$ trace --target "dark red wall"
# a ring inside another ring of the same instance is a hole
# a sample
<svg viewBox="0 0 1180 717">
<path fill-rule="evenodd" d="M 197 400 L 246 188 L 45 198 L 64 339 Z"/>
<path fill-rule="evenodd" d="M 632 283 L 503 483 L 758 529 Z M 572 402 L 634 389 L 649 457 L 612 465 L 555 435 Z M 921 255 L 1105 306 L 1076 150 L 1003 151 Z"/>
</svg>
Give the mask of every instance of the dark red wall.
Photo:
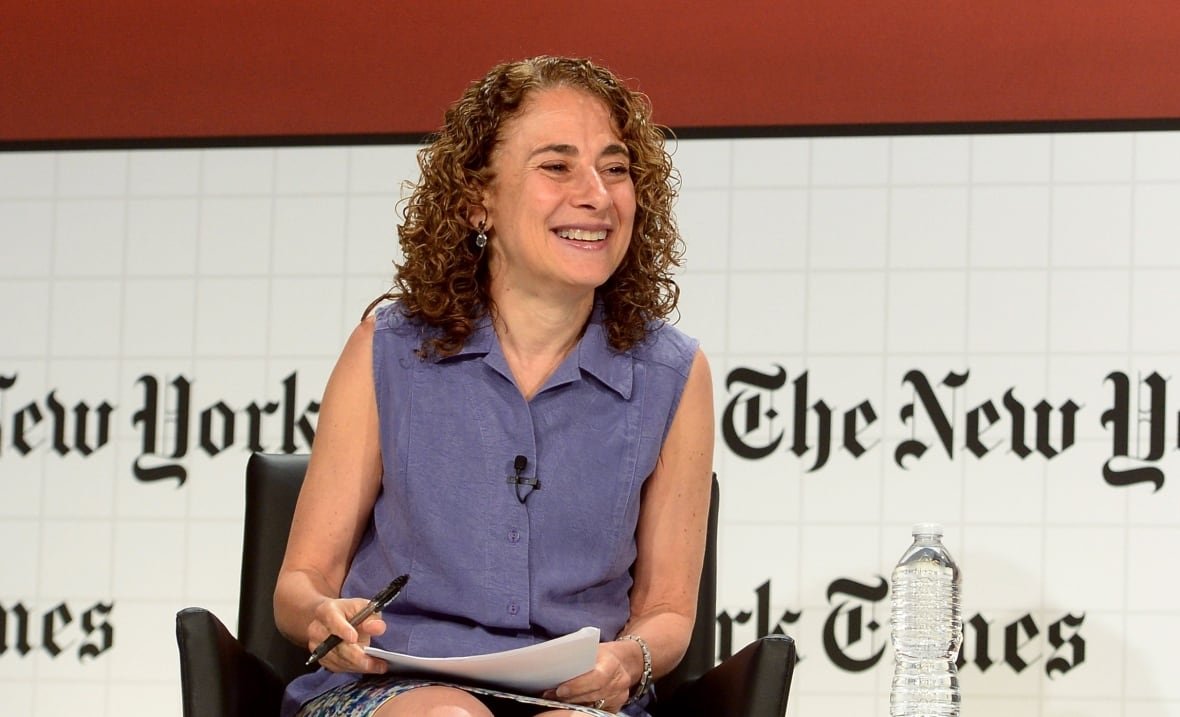
<svg viewBox="0 0 1180 717">
<path fill-rule="evenodd" d="M 0 25 L 0 141 L 420 133 L 435 128 L 447 103 L 495 61 L 542 53 L 587 55 L 612 67 L 652 96 L 659 121 L 677 128 L 1062 120 L 1180 118 L 1180 4 L 1172 0 L 782 0 L 775 2 L 558 2 L 362 0 L 199 0 L 192 2 L 109 0 L 99 3 L 5 1 Z"/>
</svg>

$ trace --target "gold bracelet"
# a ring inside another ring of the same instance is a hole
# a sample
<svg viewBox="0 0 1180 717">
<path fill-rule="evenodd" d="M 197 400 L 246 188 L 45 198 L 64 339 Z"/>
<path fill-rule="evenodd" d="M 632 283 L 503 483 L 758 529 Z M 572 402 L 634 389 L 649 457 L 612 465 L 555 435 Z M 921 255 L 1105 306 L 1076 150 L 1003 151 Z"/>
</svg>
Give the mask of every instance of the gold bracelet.
<svg viewBox="0 0 1180 717">
<path fill-rule="evenodd" d="M 651 688 L 652 678 L 652 662 L 650 650 L 648 644 L 645 639 L 637 635 L 631 634 L 620 636 L 619 640 L 631 640 L 637 643 L 641 648 L 643 660 L 643 671 L 634 694 L 628 699 L 628 704 L 637 701 L 646 695 Z"/>
</svg>

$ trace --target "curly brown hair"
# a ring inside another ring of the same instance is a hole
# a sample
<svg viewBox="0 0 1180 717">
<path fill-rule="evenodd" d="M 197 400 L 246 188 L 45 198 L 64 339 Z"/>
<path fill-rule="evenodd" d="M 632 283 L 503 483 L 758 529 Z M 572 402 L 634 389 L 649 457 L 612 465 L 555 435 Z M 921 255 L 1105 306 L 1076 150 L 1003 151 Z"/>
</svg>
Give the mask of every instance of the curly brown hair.
<svg viewBox="0 0 1180 717">
<path fill-rule="evenodd" d="M 611 348 L 626 351 L 645 338 L 652 321 L 668 317 L 675 309 L 680 294 L 671 271 L 681 263 L 683 247 L 672 209 L 681 182 L 665 147 L 665 129 L 651 122 L 651 105 L 644 94 L 629 89 L 612 72 L 585 59 L 542 56 L 496 66 L 483 78 L 473 83 L 446 113 L 443 126 L 417 154 L 421 176 L 404 206 L 404 223 L 397 228 L 404 259 L 398 266 L 392 290 L 377 300 L 398 299 L 405 315 L 435 329 L 421 347 L 421 354 L 447 356 L 458 351 L 491 308 L 489 275 L 483 249 L 475 246 L 468 216 L 481 205 L 484 190 L 492 180 L 490 161 L 504 123 L 516 115 L 532 93 L 557 86 L 585 90 L 603 101 L 628 152 L 636 202 L 633 237 L 618 269 L 596 292 L 604 307 L 604 323 Z"/>
</svg>

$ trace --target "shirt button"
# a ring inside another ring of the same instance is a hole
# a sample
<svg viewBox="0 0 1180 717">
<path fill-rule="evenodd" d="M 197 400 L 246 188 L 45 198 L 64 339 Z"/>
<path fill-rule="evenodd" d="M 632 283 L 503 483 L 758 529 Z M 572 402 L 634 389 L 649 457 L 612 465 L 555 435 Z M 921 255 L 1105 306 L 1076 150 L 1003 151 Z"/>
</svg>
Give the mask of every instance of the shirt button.
<svg viewBox="0 0 1180 717">
<path fill-rule="evenodd" d="M 518 614 L 519 610 L 518 604 L 514 602 L 508 603 L 507 613 L 514 616 Z"/>
<path fill-rule="evenodd" d="M 520 534 L 519 530 L 515 529 L 510 529 L 508 532 L 508 541 L 511 543 L 518 543 L 520 539 Z"/>
</svg>

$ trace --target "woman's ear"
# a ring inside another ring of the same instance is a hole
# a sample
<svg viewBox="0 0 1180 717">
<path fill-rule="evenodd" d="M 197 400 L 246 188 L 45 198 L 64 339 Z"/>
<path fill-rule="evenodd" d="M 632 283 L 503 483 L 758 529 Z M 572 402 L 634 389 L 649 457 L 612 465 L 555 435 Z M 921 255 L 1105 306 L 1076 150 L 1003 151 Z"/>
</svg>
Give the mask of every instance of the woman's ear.
<svg viewBox="0 0 1180 717">
<path fill-rule="evenodd" d="M 492 224 L 489 213 L 483 205 L 475 205 L 470 207 L 467 213 L 467 219 L 469 224 L 473 230 L 481 230 L 486 231 L 491 229 Z"/>
</svg>

